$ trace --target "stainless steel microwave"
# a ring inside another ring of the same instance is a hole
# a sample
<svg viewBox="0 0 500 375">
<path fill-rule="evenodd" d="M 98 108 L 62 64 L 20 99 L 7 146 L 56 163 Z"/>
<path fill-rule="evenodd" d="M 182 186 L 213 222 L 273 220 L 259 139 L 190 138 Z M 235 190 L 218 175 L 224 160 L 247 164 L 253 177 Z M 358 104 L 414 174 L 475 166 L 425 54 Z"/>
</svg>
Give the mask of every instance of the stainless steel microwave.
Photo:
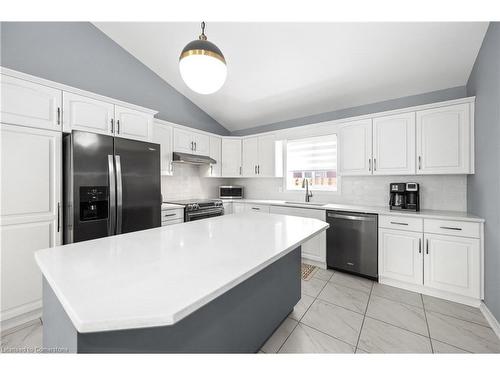
<svg viewBox="0 0 500 375">
<path fill-rule="evenodd" d="M 224 198 L 229 199 L 242 199 L 243 197 L 243 190 L 244 190 L 243 186 L 220 186 L 219 189 L 219 198 L 224 199 Z"/>
</svg>

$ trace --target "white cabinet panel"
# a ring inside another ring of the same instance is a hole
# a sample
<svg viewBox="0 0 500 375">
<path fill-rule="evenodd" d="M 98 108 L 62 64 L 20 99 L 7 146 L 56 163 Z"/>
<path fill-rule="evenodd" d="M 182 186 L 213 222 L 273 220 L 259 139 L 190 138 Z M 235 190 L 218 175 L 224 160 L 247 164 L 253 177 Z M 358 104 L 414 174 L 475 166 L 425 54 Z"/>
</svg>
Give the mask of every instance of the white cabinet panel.
<svg viewBox="0 0 500 375">
<path fill-rule="evenodd" d="M 67 92 L 63 92 L 63 99 L 64 107 L 63 114 L 63 131 L 70 132 L 73 130 L 79 130 L 108 135 L 114 135 L 114 105 L 110 103 Z"/>
<path fill-rule="evenodd" d="M 425 248 L 424 263 L 425 271 L 424 283 L 426 286 L 453 293 L 474 298 L 480 298 L 480 240 L 478 239 L 433 234 L 425 233 Z"/>
<path fill-rule="evenodd" d="M 276 175 L 275 166 L 276 146 L 275 145 L 275 135 L 267 135 L 258 137 L 258 177 L 273 177 Z"/>
<path fill-rule="evenodd" d="M 302 244 L 302 257 L 326 264 L 326 231 L 322 232 L 308 241 Z M 324 221 L 326 221 L 326 213 L 324 210 L 308 209 L 280 206 L 270 206 L 270 214 L 280 214 L 294 216 L 314 218 Z"/>
<path fill-rule="evenodd" d="M 151 114 L 128 108 L 119 106 L 115 106 L 115 118 L 116 124 L 115 135 L 119 137 L 144 141 L 150 141 L 152 134 L 152 125 L 153 117 Z"/>
<path fill-rule="evenodd" d="M 257 176 L 257 168 L 259 161 L 258 137 L 253 137 L 249 138 L 242 139 L 242 175 L 245 177 L 252 177 Z"/>
<path fill-rule="evenodd" d="M 423 237 L 422 233 L 411 232 L 381 228 L 379 231 L 379 276 L 418 285 L 421 285 L 423 281 L 423 263 L 422 246 Z"/>
<path fill-rule="evenodd" d="M 220 177 L 221 175 L 221 137 L 210 136 L 209 156 L 213 159 L 216 160 L 216 164 L 212 164 L 208 166 L 206 175 L 210 177 Z"/>
<path fill-rule="evenodd" d="M 1 115 L 1 121 L 5 123 L 33 127 L 51 130 L 61 130 L 62 91 L 60 90 L 1 74 L 1 91 L 1 103 L 0 107 Z"/>
<path fill-rule="evenodd" d="M 471 140 L 470 131 L 471 127 L 470 112 L 470 107 L 467 102 L 466 104 L 462 104 L 426 110 L 417 112 L 416 118 L 417 124 L 417 174 L 456 174 L 471 173 Z"/>
<path fill-rule="evenodd" d="M 1 283 L 2 291 L 1 316 L 2 322 L 16 317 L 20 319 L 23 314 L 32 313 L 41 307 L 41 280 L 40 273 L 34 262 L 33 254 L 37 250 L 61 244 L 62 237 L 61 230 L 62 219 L 61 206 L 61 156 L 62 132 L 1 124 L 1 131 L 1 220 Z"/>
<path fill-rule="evenodd" d="M 193 136 L 192 132 L 184 130 L 178 128 L 174 128 L 173 133 L 173 148 L 174 152 L 189 153 L 194 153 L 194 145 Z"/>
<path fill-rule="evenodd" d="M 160 169 L 162 175 L 172 175 L 173 171 L 172 164 L 172 134 L 173 130 L 172 126 L 166 125 L 161 123 L 155 122 L 153 125 L 152 138 L 152 142 L 160 144 Z"/>
<path fill-rule="evenodd" d="M 339 145 L 340 155 L 339 159 L 340 165 L 340 171 L 342 175 L 370 175 L 372 168 L 372 119 L 349 123 L 343 126 L 339 132 Z"/>
<path fill-rule="evenodd" d="M 241 163 L 241 150 L 242 144 L 241 139 L 231 138 L 222 138 L 221 160 L 222 176 L 225 177 L 240 177 L 242 168 Z"/>
<path fill-rule="evenodd" d="M 224 209 L 224 213 L 225 215 L 232 214 L 233 212 L 233 203 L 231 202 L 224 202 L 223 205 Z"/>
<path fill-rule="evenodd" d="M 232 210 L 234 214 L 236 214 L 241 213 L 246 211 L 246 204 L 242 203 L 233 202 L 233 205 Z"/>
<path fill-rule="evenodd" d="M 193 133 L 194 151 L 195 154 L 208 156 L 210 153 L 210 137 L 207 135 L 199 133 Z"/>
<path fill-rule="evenodd" d="M 373 175 L 380 175 L 415 174 L 415 112 L 396 115 L 381 117 L 373 119 Z"/>
</svg>

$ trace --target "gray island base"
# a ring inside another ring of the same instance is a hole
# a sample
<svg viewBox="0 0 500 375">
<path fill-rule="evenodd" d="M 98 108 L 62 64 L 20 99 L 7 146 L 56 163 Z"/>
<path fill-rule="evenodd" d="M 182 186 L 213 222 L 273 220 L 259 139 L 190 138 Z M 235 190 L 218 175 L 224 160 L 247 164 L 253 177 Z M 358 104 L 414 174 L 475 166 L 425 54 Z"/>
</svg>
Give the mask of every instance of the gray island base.
<svg viewBox="0 0 500 375">
<path fill-rule="evenodd" d="M 109 331 L 82 333 L 77 331 L 45 278 L 43 285 L 43 348 L 57 348 L 77 353 L 256 353 L 293 309 L 301 297 L 301 281 L 300 276 L 301 248 L 298 247 L 268 266 L 173 325 Z"/>
</svg>

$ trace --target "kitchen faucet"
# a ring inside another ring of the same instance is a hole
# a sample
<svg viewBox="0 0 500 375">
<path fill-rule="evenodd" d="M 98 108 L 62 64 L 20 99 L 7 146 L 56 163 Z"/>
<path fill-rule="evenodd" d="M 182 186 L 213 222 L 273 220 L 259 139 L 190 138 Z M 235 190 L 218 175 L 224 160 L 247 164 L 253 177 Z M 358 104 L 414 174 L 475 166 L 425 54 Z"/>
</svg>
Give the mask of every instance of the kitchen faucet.
<svg viewBox="0 0 500 375">
<path fill-rule="evenodd" d="M 314 196 L 313 195 L 311 191 L 309 191 L 309 183 L 307 178 L 305 178 L 303 179 L 302 188 L 306 188 L 305 202 L 310 202 L 310 198 Z"/>
</svg>

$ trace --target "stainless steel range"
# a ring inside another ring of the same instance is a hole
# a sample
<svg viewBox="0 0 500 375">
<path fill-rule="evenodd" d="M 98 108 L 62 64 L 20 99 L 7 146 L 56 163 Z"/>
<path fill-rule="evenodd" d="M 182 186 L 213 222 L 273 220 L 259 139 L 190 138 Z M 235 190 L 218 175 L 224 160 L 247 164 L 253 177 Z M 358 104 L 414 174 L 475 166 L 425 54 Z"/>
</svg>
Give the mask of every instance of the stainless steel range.
<svg viewBox="0 0 500 375">
<path fill-rule="evenodd" d="M 194 199 L 190 200 L 168 201 L 163 203 L 170 203 L 182 205 L 184 206 L 184 222 L 204 219 L 212 217 L 224 215 L 224 209 L 222 200 L 218 199 Z"/>
</svg>

